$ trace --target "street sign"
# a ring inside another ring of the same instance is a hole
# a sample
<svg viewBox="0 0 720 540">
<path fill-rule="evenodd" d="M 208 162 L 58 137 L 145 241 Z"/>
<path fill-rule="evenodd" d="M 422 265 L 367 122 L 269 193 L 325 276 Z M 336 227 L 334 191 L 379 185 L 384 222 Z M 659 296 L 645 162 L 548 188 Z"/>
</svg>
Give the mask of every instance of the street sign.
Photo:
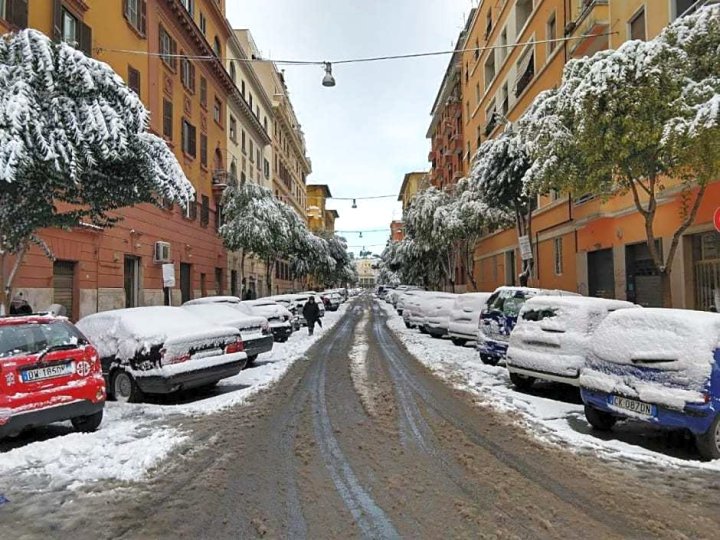
<svg viewBox="0 0 720 540">
<path fill-rule="evenodd" d="M 720 232 L 720 207 L 718 207 L 715 212 L 714 215 L 714 224 L 717 231 Z"/>
<path fill-rule="evenodd" d="M 518 238 L 521 257 L 523 261 L 528 260 L 533 260 L 533 255 L 531 246 L 529 236 L 525 235 Z"/>
<path fill-rule="evenodd" d="M 167 264 L 163 264 L 162 267 L 163 279 L 163 283 L 164 287 L 170 288 L 175 287 L 175 269 L 174 264 L 171 263 Z"/>
</svg>

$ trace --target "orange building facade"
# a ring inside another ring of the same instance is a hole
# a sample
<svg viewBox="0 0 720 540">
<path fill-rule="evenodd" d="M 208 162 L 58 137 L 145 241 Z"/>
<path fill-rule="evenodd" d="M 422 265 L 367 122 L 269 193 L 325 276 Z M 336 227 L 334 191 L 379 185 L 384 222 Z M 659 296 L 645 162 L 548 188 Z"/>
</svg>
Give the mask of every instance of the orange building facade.
<svg viewBox="0 0 720 540">
<path fill-rule="evenodd" d="M 176 304 L 201 295 L 229 292 L 227 255 L 217 234 L 220 219 L 218 205 L 222 190 L 214 189 L 213 176 L 226 169 L 226 109 L 229 99 L 238 99 L 237 91 L 221 60 L 231 31 L 224 15 L 224 0 L 51 0 L 36 2 L 15 2 L 7 19 L 0 19 L 0 31 L 6 32 L 29 26 L 55 39 L 65 40 L 111 66 L 136 91 L 150 112 L 150 130 L 166 139 L 195 188 L 198 200 L 185 211 L 176 205 L 164 208 L 144 204 L 117 212 L 124 219 L 113 228 L 105 231 L 86 225 L 71 231 L 45 230 L 40 233 L 57 258 L 52 262 L 35 246 L 28 252 L 14 285 L 15 291 L 22 291 L 34 309 L 43 309 L 53 303 L 64 304 L 73 320 L 93 312 L 117 308 L 168 303 Z M 174 268 L 175 286 L 164 288 L 163 264 Z M 174 55 L 211 57 L 210 61 L 192 61 Z"/>
<path fill-rule="evenodd" d="M 466 48 L 498 47 L 480 52 L 463 52 L 462 72 L 463 125 L 466 167 L 470 167 L 472 159 L 482 141 L 498 135 L 508 122 L 516 121 L 541 91 L 557 86 L 561 82 L 563 68 L 568 60 L 619 45 L 629 39 L 651 39 L 691 5 L 693 1 L 585 0 L 578 2 L 562 0 L 515 0 L 507 2 L 482 1 L 473 16 L 467 38 Z M 587 295 L 631 300 L 646 306 L 662 305 L 660 277 L 654 269 L 645 240 L 644 224 L 630 197 L 614 197 L 607 201 L 590 196 L 576 197 L 552 192 L 538 198 L 538 207 L 533 216 L 534 268 L 529 285 L 577 291 Z M 714 302 L 714 292 L 720 285 L 720 234 L 713 230 L 712 213 L 720 204 L 720 183 L 714 183 L 708 189 L 695 221 L 682 238 L 671 274 L 674 307 L 708 309 Z M 480 240 L 475 253 L 477 279 L 480 290 L 492 290 L 501 285 L 517 284 L 522 265 L 516 231 L 512 228 L 495 232 Z M 661 194 L 655 229 L 661 251 L 667 254 L 674 231 L 681 222 L 680 188 L 670 186 Z M 521 45 L 529 42 L 564 38 L 573 38 L 567 41 Z"/>
</svg>

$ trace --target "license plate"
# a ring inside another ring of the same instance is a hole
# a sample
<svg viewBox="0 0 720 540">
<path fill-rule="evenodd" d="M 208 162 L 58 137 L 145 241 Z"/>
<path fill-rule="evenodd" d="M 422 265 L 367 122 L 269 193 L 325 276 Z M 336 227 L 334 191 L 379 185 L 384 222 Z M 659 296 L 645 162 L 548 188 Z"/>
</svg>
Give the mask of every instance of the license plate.
<svg viewBox="0 0 720 540">
<path fill-rule="evenodd" d="M 21 377 L 24 382 L 33 382 L 41 380 L 59 377 L 74 374 L 74 368 L 72 363 L 65 363 L 63 364 L 53 365 L 41 368 L 25 370 L 21 372 Z"/>
<path fill-rule="evenodd" d="M 654 409 L 653 405 L 639 401 L 619 396 L 610 396 L 608 399 L 608 403 L 613 406 L 645 416 L 653 416 Z"/>
<path fill-rule="evenodd" d="M 193 360 L 197 360 L 210 357 L 223 355 L 224 353 L 223 349 L 210 349 L 206 350 L 197 352 L 191 355 Z"/>
</svg>

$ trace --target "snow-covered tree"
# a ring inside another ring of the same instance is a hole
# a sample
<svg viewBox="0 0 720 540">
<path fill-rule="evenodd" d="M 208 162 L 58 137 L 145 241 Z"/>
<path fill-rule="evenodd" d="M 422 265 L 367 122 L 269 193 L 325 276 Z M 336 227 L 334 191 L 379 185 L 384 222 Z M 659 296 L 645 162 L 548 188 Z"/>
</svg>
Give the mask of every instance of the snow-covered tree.
<svg viewBox="0 0 720 540">
<path fill-rule="evenodd" d="M 653 41 L 627 41 L 618 50 L 601 52 L 592 57 L 570 62 L 565 69 L 562 84 L 550 100 L 553 109 L 539 132 L 543 145 L 532 153 L 535 160 L 528 185 L 540 191 L 553 187 L 580 194 L 591 193 L 601 196 L 631 194 L 636 208 L 643 219 L 648 248 L 662 281 L 664 306 L 672 306 L 670 274 L 681 236 L 694 221 L 708 183 L 720 175 L 720 6 L 702 8 L 696 14 L 678 19 Z M 664 189 L 678 185 L 681 206 L 680 225 L 673 231 L 671 243 L 664 258 L 656 246 L 655 230 L 659 195 Z"/>
<path fill-rule="evenodd" d="M 480 145 L 476 154 L 469 181 L 469 191 L 477 194 L 477 201 L 506 214 L 513 215 L 519 237 L 527 236 L 532 245 L 532 212 L 535 207 L 536 193 L 526 187 L 525 177 L 532 163 L 528 151 L 525 133 L 511 126 L 496 138 L 487 140 Z M 527 286 L 533 264 L 533 259 L 523 260 L 523 270 L 519 277 L 521 286 Z"/>
<path fill-rule="evenodd" d="M 52 256 L 37 232 L 43 227 L 72 228 L 82 221 L 108 228 L 120 219 L 112 211 L 127 206 L 166 199 L 185 205 L 195 192 L 172 153 L 161 139 L 148 133 L 148 113 L 137 96 L 108 65 L 87 57 L 81 52 L 63 43 L 54 43 L 39 31 L 26 30 L 0 38 L 0 283 L 0 306 L 6 306 L 17 271 L 30 244 L 39 244 Z M 9 274 L 5 272 L 12 256 L 15 262 Z"/>
</svg>

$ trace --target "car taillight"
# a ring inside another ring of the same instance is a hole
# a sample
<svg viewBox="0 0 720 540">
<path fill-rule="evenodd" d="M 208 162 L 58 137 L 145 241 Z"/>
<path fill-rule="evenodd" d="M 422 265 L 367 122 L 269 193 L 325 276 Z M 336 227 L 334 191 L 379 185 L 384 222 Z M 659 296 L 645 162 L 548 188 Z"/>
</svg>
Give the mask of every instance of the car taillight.
<svg viewBox="0 0 720 540">
<path fill-rule="evenodd" d="M 188 361 L 191 359 L 190 353 L 179 354 L 175 355 L 168 355 L 166 349 L 162 349 L 161 351 L 162 365 L 169 365 L 181 363 Z"/>
<path fill-rule="evenodd" d="M 101 364 L 98 352 L 93 346 L 87 346 L 85 350 L 86 359 L 88 360 L 91 366 L 91 371 L 97 373 L 102 371 Z"/>
<path fill-rule="evenodd" d="M 232 354 L 242 352 L 244 351 L 244 343 L 240 340 L 236 341 L 229 344 L 225 347 L 225 354 Z"/>
</svg>

